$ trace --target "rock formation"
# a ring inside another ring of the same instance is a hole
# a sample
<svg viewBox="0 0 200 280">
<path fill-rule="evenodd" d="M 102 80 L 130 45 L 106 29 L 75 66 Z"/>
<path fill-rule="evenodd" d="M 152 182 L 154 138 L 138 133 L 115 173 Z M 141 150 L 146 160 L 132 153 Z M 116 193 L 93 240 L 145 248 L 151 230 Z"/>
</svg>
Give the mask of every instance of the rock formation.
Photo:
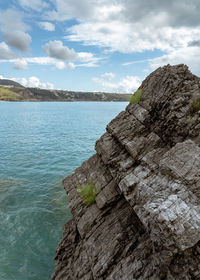
<svg viewBox="0 0 200 280">
<path fill-rule="evenodd" d="M 145 79 L 141 85 L 142 97 L 139 104 L 129 104 L 126 109 L 107 125 L 107 131 L 96 143 L 96 154 L 88 160 L 70 176 L 63 180 L 73 218 L 63 227 L 63 238 L 57 248 L 55 257 L 56 265 L 52 280 L 89 280 L 96 279 L 100 280 L 171 279 L 200 279 L 200 113 L 200 79 L 192 74 L 185 65 L 172 66 L 168 65 L 156 70 Z M 95 180 L 99 192 L 96 198 L 96 203 L 89 206 L 85 205 L 77 191 L 77 185 L 86 183 L 91 179 Z"/>
</svg>

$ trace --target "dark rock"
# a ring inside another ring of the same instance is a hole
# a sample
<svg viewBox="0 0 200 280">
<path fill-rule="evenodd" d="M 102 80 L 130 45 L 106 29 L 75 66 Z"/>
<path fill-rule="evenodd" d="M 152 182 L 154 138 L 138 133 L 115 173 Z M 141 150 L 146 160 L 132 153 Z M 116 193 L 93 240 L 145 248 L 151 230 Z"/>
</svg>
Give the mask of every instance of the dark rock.
<svg viewBox="0 0 200 280">
<path fill-rule="evenodd" d="M 143 92 L 140 104 L 131 104 L 113 120 L 107 125 L 107 131 L 96 143 L 96 154 L 87 161 L 63 182 L 68 197 L 73 219 L 64 226 L 62 240 L 58 246 L 55 257 L 56 265 L 52 279 L 83 280 L 97 279 L 101 280 L 166 279 L 200 279 L 200 150 L 200 126 L 198 122 L 200 111 L 192 109 L 194 97 L 200 93 L 200 79 L 192 74 L 185 65 L 170 66 L 168 65 L 155 71 L 144 80 L 140 88 Z M 92 179 L 95 180 L 99 192 L 96 198 L 96 203 L 90 206 L 84 205 L 77 191 L 77 185 L 85 183 Z"/>
</svg>

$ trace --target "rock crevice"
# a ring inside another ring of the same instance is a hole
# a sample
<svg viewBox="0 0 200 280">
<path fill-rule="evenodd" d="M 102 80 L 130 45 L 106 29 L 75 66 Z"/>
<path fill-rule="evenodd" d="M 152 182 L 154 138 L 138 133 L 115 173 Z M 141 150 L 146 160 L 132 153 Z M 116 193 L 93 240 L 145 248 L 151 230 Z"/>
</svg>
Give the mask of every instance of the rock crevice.
<svg viewBox="0 0 200 280">
<path fill-rule="evenodd" d="M 70 176 L 63 180 L 73 218 L 63 227 L 63 238 L 58 246 L 55 257 L 56 265 L 52 279 L 57 280 L 87 280 L 98 279 L 102 280 L 165 279 L 200 279 L 200 113 L 200 107 L 194 106 L 194 102 L 200 99 L 200 79 L 192 74 L 185 65 L 172 66 L 168 65 L 156 70 L 145 79 L 141 85 L 142 97 L 139 104 L 129 104 L 126 109 L 107 125 L 106 132 L 96 143 L 95 149 L 97 153 L 88 160 Z M 86 183 L 91 179 L 95 180 L 99 192 L 96 198 L 96 203 L 90 206 L 84 205 L 77 191 L 77 185 Z"/>
</svg>

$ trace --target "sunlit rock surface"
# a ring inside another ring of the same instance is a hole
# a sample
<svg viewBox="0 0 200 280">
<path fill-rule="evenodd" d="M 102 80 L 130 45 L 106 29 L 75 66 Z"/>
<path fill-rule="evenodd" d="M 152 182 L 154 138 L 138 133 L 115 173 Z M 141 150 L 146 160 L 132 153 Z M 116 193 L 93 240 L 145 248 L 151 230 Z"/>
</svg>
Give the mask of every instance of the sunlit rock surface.
<svg viewBox="0 0 200 280">
<path fill-rule="evenodd" d="M 63 238 L 57 248 L 55 257 L 56 263 L 55 269 L 52 279 L 57 280 L 88 280 L 97 279 L 101 280 L 166 279 L 200 279 L 200 113 L 200 108 L 194 106 L 195 102 L 200 104 L 200 79 L 192 74 L 185 65 L 170 66 L 168 65 L 155 71 L 144 80 L 140 88 L 143 92 L 140 104 L 131 104 L 113 120 L 107 125 L 107 131 L 96 143 L 96 154 L 78 168 L 73 175 L 66 178 L 64 184 L 73 218 L 63 227 Z M 91 179 L 95 180 L 99 193 L 96 198 L 96 203 L 90 206 L 84 205 L 77 191 L 77 185 L 86 183 Z"/>
</svg>

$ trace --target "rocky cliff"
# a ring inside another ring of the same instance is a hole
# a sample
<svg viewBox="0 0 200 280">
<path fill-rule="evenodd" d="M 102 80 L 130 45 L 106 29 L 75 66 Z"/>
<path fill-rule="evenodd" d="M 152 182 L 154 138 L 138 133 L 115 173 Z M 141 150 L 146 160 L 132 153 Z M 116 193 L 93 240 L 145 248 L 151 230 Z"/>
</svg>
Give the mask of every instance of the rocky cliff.
<svg viewBox="0 0 200 280">
<path fill-rule="evenodd" d="M 96 143 L 96 154 L 88 160 L 70 176 L 63 180 L 73 218 L 63 227 L 63 238 L 57 248 L 55 257 L 56 265 L 52 280 L 89 280 L 96 279 L 100 280 L 167 279 L 200 279 L 200 113 L 200 79 L 192 74 L 185 65 L 170 66 L 168 65 L 155 71 L 144 80 L 141 86 L 142 96 L 139 104 L 129 104 L 126 109 L 107 125 L 107 131 Z M 85 205 L 77 191 L 77 185 L 86 183 L 91 179 L 95 181 L 95 186 L 99 191 L 95 203 L 89 206 Z"/>
</svg>

